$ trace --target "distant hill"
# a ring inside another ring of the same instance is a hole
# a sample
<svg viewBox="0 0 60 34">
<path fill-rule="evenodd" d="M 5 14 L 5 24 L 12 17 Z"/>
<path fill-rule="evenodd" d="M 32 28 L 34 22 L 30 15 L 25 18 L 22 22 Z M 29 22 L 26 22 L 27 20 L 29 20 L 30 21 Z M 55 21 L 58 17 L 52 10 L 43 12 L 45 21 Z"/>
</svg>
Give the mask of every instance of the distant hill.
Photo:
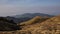
<svg viewBox="0 0 60 34">
<path fill-rule="evenodd" d="M 21 22 L 19 23 L 27 21 L 37 16 L 46 17 L 53 17 L 53 15 L 51 15 L 40 13 L 26 13 L 24 14 L 12 16 L 7 16 L 6 18 L 10 20 L 12 20 L 16 23 L 18 23 Z"/>
<path fill-rule="evenodd" d="M 33 19 L 28 17 L 22 18 L 17 18 L 9 16 L 6 16 L 8 17 L 4 17 L 8 19 L 8 20 L 12 20 L 16 23 L 23 22 L 31 19 Z"/>
<path fill-rule="evenodd" d="M 42 17 L 47 16 L 48 17 L 52 17 L 54 15 L 50 15 L 42 13 L 24 13 L 26 14 L 17 15 L 12 17 L 19 18 L 31 18 L 37 16 L 41 16 Z"/>
<path fill-rule="evenodd" d="M 24 14 L 18 15 L 7 17 L 8 18 L 13 19 L 16 23 L 20 22 L 24 22 L 29 20 L 37 16 L 46 17 L 53 17 L 53 15 L 51 15 L 40 13 L 26 13 Z M 12 18 L 13 17 L 15 18 Z"/>
</svg>

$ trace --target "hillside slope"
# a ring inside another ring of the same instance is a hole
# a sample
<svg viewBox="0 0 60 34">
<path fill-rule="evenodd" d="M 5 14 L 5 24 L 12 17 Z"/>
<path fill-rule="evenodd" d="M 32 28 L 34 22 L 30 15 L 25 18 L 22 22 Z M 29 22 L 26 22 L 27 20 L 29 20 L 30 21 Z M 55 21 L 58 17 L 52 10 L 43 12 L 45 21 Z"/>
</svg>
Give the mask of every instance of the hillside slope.
<svg viewBox="0 0 60 34">
<path fill-rule="evenodd" d="M 49 19 L 47 19 L 47 20 L 40 23 L 40 22 L 33 24 L 25 26 L 24 26 L 22 30 L 26 30 L 28 33 L 28 31 L 33 34 L 38 34 L 36 33 L 45 34 L 43 33 L 48 34 L 48 33 L 55 34 L 59 34 L 60 32 L 60 16 L 56 16 L 54 17 L 53 17 Z M 26 32 L 25 31 L 25 33 L 26 33 Z"/>
<path fill-rule="evenodd" d="M 43 21 L 41 23 L 41 18 L 42 17 L 38 16 L 34 18 L 25 22 L 22 24 L 17 24 L 20 25 L 22 29 L 23 30 L 12 31 L 14 32 L 11 31 L 7 32 L 3 32 L 6 34 L 10 34 L 8 33 L 13 34 L 60 34 L 60 16 L 57 16 L 49 18 L 43 18 Z M 35 23 L 35 22 L 37 19 L 38 21 Z M 32 21 L 31 22 L 31 20 L 32 20 Z M 21 26 L 21 25 L 22 25 L 23 26 Z M 2 33 L 2 32 L 1 31 L 1 33 Z"/>
<path fill-rule="evenodd" d="M 40 16 L 37 16 L 32 19 L 25 22 L 20 23 L 20 25 L 26 25 L 33 24 L 37 22 L 41 19 Z"/>
<path fill-rule="evenodd" d="M 23 22 L 19 24 L 17 24 L 21 27 L 23 28 L 21 29 L 27 29 L 27 27 L 30 31 L 30 27 L 35 27 L 35 26 L 38 27 L 38 23 L 39 24 L 44 21 L 50 18 L 48 17 L 42 18 L 41 16 L 37 16 L 33 18 L 32 19 L 25 22 Z M 31 28 L 33 29 L 35 28 Z"/>
<path fill-rule="evenodd" d="M 34 24 L 39 22 L 43 22 L 43 21 L 48 19 L 50 17 L 46 17 L 42 18 L 41 16 L 37 16 L 27 21 L 23 22 L 17 25 L 29 25 Z"/>
</svg>

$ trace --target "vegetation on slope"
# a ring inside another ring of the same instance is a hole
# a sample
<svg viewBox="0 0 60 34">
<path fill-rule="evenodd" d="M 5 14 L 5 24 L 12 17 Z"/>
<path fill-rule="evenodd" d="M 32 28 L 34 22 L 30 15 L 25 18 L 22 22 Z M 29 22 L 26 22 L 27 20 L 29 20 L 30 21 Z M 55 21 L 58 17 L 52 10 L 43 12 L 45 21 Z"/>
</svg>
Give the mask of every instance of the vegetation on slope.
<svg viewBox="0 0 60 34">
<path fill-rule="evenodd" d="M 15 24 L 13 20 L 9 20 L 4 17 L 0 17 L 0 31 L 7 31 L 18 30 L 19 29 L 19 25 L 18 27 L 16 23 Z"/>
</svg>

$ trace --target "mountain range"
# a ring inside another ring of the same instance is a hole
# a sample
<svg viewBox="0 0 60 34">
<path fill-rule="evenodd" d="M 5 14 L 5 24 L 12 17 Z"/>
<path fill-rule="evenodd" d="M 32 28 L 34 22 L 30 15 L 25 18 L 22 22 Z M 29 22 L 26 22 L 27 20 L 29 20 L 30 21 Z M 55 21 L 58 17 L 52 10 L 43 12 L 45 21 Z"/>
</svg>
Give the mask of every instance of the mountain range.
<svg viewBox="0 0 60 34">
<path fill-rule="evenodd" d="M 42 13 L 26 13 L 22 14 L 13 16 L 6 17 L 13 20 L 18 23 L 18 22 L 22 22 L 27 21 L 35 17 L 36 16 L 47 17 L 53 17 L 55 15 L 51 15 Z"/>
<path fill-rule="evenodd" d="M 8 20 L 7 17 L 0 18 L 0 31 L 2 30 L 4 31 L 0 32 L 1 34 L 60 34 L 60 15 L 58 16 L 54 16 L 50 17 L 46 16 L 42 17 L 43 16 L 36 16 L 26 21 L 21 22 L 17 23 L 14 23 L 14 21 L 10 19 L 11 18 L 13 17 L 9 17 L 9 18 Z M 13 16 L 14 20 L 15 18 Z M 4 29 L 3 30 L 3 28 L 4 28 Z"/>
</svg>

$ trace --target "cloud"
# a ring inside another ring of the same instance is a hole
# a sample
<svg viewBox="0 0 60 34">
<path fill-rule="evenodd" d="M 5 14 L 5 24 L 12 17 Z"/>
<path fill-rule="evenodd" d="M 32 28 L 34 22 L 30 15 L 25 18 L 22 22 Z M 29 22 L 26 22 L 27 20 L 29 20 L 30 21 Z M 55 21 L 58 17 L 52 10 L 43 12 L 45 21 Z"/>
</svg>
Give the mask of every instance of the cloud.
<svg viewBox="0 0 60 34">
<path fill-rule="evenodd" d="M 0 4 L 6 4 L 8 1 L 9 0 L 0 0 Z"/>
<path fill-rule="evenodd" d="M 28 13 L 35 13 L 33 12 L 37 13 L 35 12 L 42 13 L 52 14 L 56 14 L 60 13 L 60 4 L 59 3 L 55 1 L 53 2 L 54 1 L 51 2 L 50 0 L 49 4 L 47 1 L 35 0 L 0 0 L 0 16 L 15 15 L 17 14 Z"/>
<path fill-rule="evenodd" d="M 9 5 L 0 5 L 0 16 L 12 15 L 10 14 L 14 12 L 15 12 L 15 6 Z"/>
<path fill-rule="evenodd" d="M 56 13 L 56 14 L 60 12 L 60 6 L 47 6 L 43 7 L 39 6 L 29 7 L 21 7 L 10 5 L 5 5 L 7 6 L 3 5 L 5 6 L 0 6 L 0 16 L 4 16 L 11 15 L 21 14 L 26 13 L 37 13 L 35 12 L 39 13 L 43 13 L 52 14 Z"/>
</svg>

